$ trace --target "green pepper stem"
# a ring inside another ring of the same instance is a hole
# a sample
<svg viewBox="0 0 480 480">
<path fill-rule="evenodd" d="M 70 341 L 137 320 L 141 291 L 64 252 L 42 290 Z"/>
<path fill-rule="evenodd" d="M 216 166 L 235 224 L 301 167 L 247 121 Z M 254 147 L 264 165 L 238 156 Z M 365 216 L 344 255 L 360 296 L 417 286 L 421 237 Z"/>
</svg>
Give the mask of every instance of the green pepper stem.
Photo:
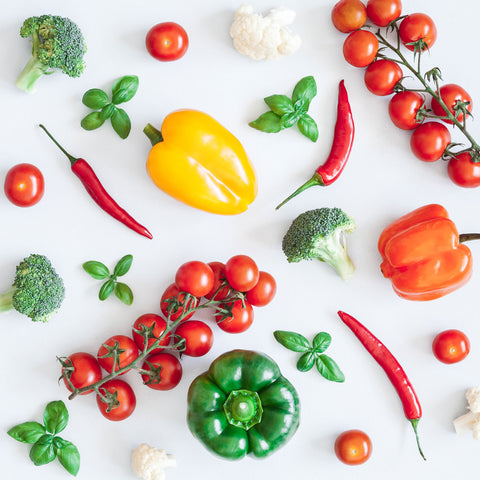
<svg viewBox="0 0 480 480">
<path fill-rule="evenodd" d="M 425 461 L 426 461 L 426 458 L 424 454 L 420 445 L 419 437 L 417 427 L 418 427 L 419 419 L 417 418 L 415 419 L 409 419 L 409 420 L 412 425 L 416 438 L 417 446 L 420 454 Z"/>
<path fill-rule="evenodd" d="M 45 132 L 50 138 L 57 146 L 67 157 L 69 159 L 72 166 L 78 159 L 74 157 L 65 150 L 50 133 L 45 127 L 44 125 L 40 124 L 39 127 L 43 129 Z"/>
<path fill-rule="evenodd" d="M 478 233 L 468 233 L 466 234 L 460 234 L 459 237 L 459 242 L 462 243 L 467 241 L 480 239 L 480 234 Z"/>
<path fill-rule="evenodd" d="M 153 147 L 154 145 L 163 141 L 163 137 L 160 131 L 154 127 L 149 123 L 148 123 L 143 130 L 143 131 L 149 139 Z"/>
<path fill-rule="evenodd" d="M 278 205 L 277 204 L 276 210 L 277 210 L 286 203 L 293 198 L 307 189 L 313 186 L 324 186 L 324 184 L 320 177 L 316 172 L 310 179 L 284 200 Z"/>
</svg>

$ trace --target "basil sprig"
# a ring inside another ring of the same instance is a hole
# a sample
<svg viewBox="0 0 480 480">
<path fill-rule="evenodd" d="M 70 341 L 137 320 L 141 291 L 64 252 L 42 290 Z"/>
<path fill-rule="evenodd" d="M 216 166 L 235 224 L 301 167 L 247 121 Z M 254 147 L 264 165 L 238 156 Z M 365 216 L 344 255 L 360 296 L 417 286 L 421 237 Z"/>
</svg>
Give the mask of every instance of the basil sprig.
<svg viewBox="0 0 480 480">
<path fill-rule="evenodd" d="M 83 96 L 82 103 L 95 111 L 90 113 L 83 118 L 81 122 L 82 129 L 93 130 L 98 128 L 103 125 L 106 120 L 110 119 L 114 131 L 123 139 L 127 138 L 131 129 L 131 122 L 129 116 L 123 109 L 118 107 L 119 104 L 124 103 L 132 99 L 137 91 L 139 83 L 138 77 L 133 75 L 124 76 L 115 81 L 112 88 L 112 100 L 110 101 L 107 93 L 100 89 L 96 88 L 88 90 Z"/>
<path fill-rule="evenodd" d="M 297 369 L 302 372 L 310 371 L 315 365 L 319 373 L 328 380 L 341 383 L 345 381 L 345 376 L 333 359 L 324 353 L 331 343 L 331 335 L 326 332 L 321 332 L 315 335 L 311 344 L 304 336 L 298 333 L 289 331 L 282 331 L 276 330 L 274 334 L 275 339 L 283 346 L 288 349 L 301 354 L 297 362 Z"/>
<path fill-rule="evenodd" d="M 308 76 L 301 79 L 294 88 L 291 100 L 288 96 L 277 94 L 264 98 L 265 103 L 271 110 L 261 115 L 255 120 L 249 123 L 249 126 L 261 131 L 268 133 L 276 133 L 284 129 L 289 128 L 296 124 L 300 132 L 305 136 L 316 143 L 319 134 L 317 125 L 311 116 L 307 113 L 311 102 L 317 93 L 317 88 L 315 80 L 312 76 Z"/>
<path fill-rule="evenodd" d="M 51 462 L 57 458 L 63 467 L 72 475 L 76 476 L 80 467 L 80 455 L 76 446 L 72 443 L 56 435 L 64 430 L 68 424 L 69 416 L 67 409 L 63 401 L 59 400 L 48 403 L 45 409 L 43 417 L 43 424 L 33 421 L 24 422 L 13 427 L 7 432 L 11 437 L 20 442 L 32 445 L 29 456 L 33 463 L 37 466 L 43 465 Z"/>
<path fill-rule="evenodd" d="M 85 271 L 92 277 L 99 280 L 106 280 L 101 286 L 98 297 L 102 301 L 108 298 L 112 293 L 126 305 L 131 305 L 133 302 L 133 292 L 127 284 L 118 281 L 117 278 L 126 274 L 129 270 L 133 260 L 133 256 L 129 254 L 122 257 L 115 266 L 112 275 L 107 266 L 101 262 L 97 261 L 87 261 L 82 266 Z"/>
</svg>

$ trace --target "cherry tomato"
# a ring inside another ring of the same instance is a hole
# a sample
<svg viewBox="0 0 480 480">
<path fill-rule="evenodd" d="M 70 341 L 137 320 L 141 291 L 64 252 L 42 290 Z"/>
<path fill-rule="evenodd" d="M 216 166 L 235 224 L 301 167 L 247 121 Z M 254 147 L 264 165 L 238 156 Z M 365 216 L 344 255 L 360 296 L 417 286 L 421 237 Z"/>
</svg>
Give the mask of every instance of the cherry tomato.
<svg viewBox="0 0 480 480">
<path fill-rule="evenodd" d="M 414 51 L 415 46 L 410 44 L 422 39 L 426 45 L 421 49 L 431 48 L 435 41 L 437 36 L 437 32 L 436 27 L 432 19 L 428 15 L 421 13 L 414 13 L 404 18 L 400 24 L 399 29 L 399 35 L 402 42 L 408 50 Z"/>
<path fill-rule="evenodd" d="M 385 59 L 380 59 L 370 64 L 365 72 L 364 81 L 367 88 L 370 92 L 376 95 L 383 96 L 392 94 L 394 87 L 403 76 L 403 72 L 400 66 L 396 62 Z"/>
<path fill-rule="evenodd" d="M 141 331 L 143 330 L 152 329 L 153 337 L 149 338 L 147 344 L 148 344 L 148 348 L 165 332 L 167 325 L 166 321 L 159 315 L 151 313 L 143 314 L 134 322 L 132 330 L 132 336 L 139 350 L 143 352 L 145 345 L 145 338 Z M 171 332 L 168 332 L 159 343 L 159 347 L 152 350 L 150 354 L 161 352 L 165 346 L 169 344 L 171 337 Z"/>
<path fill-rule="evenodd" d="M 71 355 L 64 361 L 67 365 L 62 368 L 63 380 L 68 390 L 73 391 L 72 386 L 77 389 L 83 388 L 93 384 L 102 379 L 102 374 L 100 366 L 96 358 L 91 354 L 83 352 L 79 352 Z M 80 394 L 84 395 L 92 392 L 94 390 L 88 390 Z"/>
<path fill-rule="evenodd" d="M 447 127 L 441 123 L 432 121 L 421 125 L 413 131 L 410 141 L 411 150 L 418 159 L 427 162 L 432 162 L 440 159 L 447 146 L 451 141 L 451 137 L 450 132 Z"/>
<path fill-rule="evenodd" d="M 214 274 L 214 283 L 212 288 L 210 292 L 203 296 L 206 298 L 211 300 L 215 294 L 215 300 L 222 300 L 228 297 L 231 288 L 227 285 L 220 289 L 221 285 L 226 281 L 225 274 L 225 264 L 221 262 L 210 262 L 208 264 L 212 270 Z"/>
<path fill-rule="evenodd" d="M 172 61 L 180 59 L 187 51 L 189 43 L 188 35 L 182 26 L 174 22 L 163 22 L 152 27 L 147 34 L 145 42 L 147 50 L 151 56 L 161 61 Z"/>
<path fill-rule="evenodd" d="M 240 299 L 226 305 L 220 305 L 221 308 L 231 307 L 231 315 L 226 317 L 225 319 L 223 313 L 216 313 L 215 318 L 216 322 L 220 329 L 229 333 L 241 333 L 247 330 L 252 325 L 254 317 L 254 313 L 252 305 L 245 299 L 243 303 Z"/>
<path fill-rule="evenodd" d="M 379 45 L 377 38 L 372 32 L 365 30 L 357 30 L 353 32 L 345 39 L 343 47 L 343 52 L 345 60 L 350 64 L 356 67 L 365 67 L 374 61 L 378 51 Z"/>
<path fill-rule="evenodd" d="M 402 9 L 402 5 L 401 0 L 368 0 L 367 5 L 367 14 L 369 18 L 375 25 L 385 27 L 391 22 L 397 19 L 401 14 Z"/>
<path fill-rule="evenodd" d="M 142 370 L 157 370 L 159 377 L 158 379 L 147 374 L 142 374 L 142 379 L 145 385 L 155 390 L 170 390 L 177 386 L 182 378 L 183 370 L 180 361 L 174 355 L 167 353 L 158 353 L 148 356 L 142 367 Z"/>
<path fill-rule="evenodd" d="M 179 324 L 175 331 L 175 335 L 179 336 L 185 340 L 185 348 L 181 353 L 185 355 L 195 357 L 202 356 L 209 352 L 213 344 L 213 333 L 210 327 L 204 322 L 196 320 L 190 320 Z"/>
<path fill-rule="evenodd" d="M 116 335 L 111 337 L 105 342 L 101 346 L 98 351 L 97 356 L 98 361 L 101 367 L 109 373 L 113 371 L 114 365 L 116 371 L 124 367 L 136 359 L 139 353 L 136 343 L 131 338 L 124 335 Z M 104 357 L 111 351 L 112 347 L 117 347 L 118 357 L 116 360 L 114 356 Z"/>
<path fill-rule="evenodd" d="M 173 306 L 170 315 L 170 321 L 176 321 L 182 314 L 184 308 L 190 309 L 196 307 L 198 303 L 198 299 L 194 297 L 190 297 L 187 301 L 185 298 L 185 294 L 180 292 L 180 291 L 175 283 L 173 283 L 166 289 L 161 298 L 160 306 L 161 310 L 165 317 L 169 318 L 169 299 L 177 297 L 179 304 Z M 194 312 L 191 312 L 184 317 L 183 321 L 193 316 Z"/>
<path fill-rule="evenodd" d="M 359 0 L 340 0 L 333 8 L 331 14 L 332 22 L 336 29 L 344 33 L 349 33 L 359 29 L 365 24 L 367 17 L 367 11 L 365 5 Z"/>
<path fill-rule="evenodd" d="M 175 283 L 180 291 L 189 293 L 196 297 L 202 297 L 210 292 L 213 286 L 215 278 L 213 271 L 209 265 L 203 262 L 197 261 L 190 261 L 180 266 L 177 271 L 175 277 Z"/>
<path fill-rule="evenodd" d="M 372 451 L 372 444 L 368 435 L 360 430 L 353 429 L 341 433 L 336 439 L 334 448 L 337 458 L 342 462 L 348 465 L 358 465 L 367 461 L 371 455 Z"/>
<path fill-rule="evenodd" d="M 437 334 L 434 339 L 432 344 L 432 348 L 434 355 L 439 361 L 447 364 L 451 364 L 459 362 L 466 358 L 470 350 L 470 343 L 468 337 L 461 331 L 454 329 L 449 329 Z"/>
<path fill-rule="evenodd" d="M 246 295 L 246 299 L 251 305 L 256 306 L 264 306 L 268 304 L 274 297 L 276 293 L 276 281 L 272 275 L 263 271 L 259 271 L 259 279 L 256 285 L 252 289 L 248 291 Z"/>
<path fill-rule="evenodd" d="M 22 163 L 12 167 L 7 173 L 5 180 L 4 187 L 5 194 L 9 201 L 15 205 L 21 207 L 27 207 L 32 206 L 39 202 L 43 196 L 44 192 L 44 178 L 40 170 L 34 165 L 26 163 Z"/>
<path fill-rule="evenodd" d="M 449 177 L 456 185 L 467 188 L 474 188 L 480 186 L 480 163 L 471 161 L 471 156 L 468 152 L 464 152 L 457 155 L 449 160 L 447 170 Z"/>
<path fill-rule="evenodd" d="M 415 120 L 418 112 L 423 107 L 424 101 L 423 96 L 416 92 L 404 91 L 395 94 L 391 99 L 389 105 L 389 114 L 392 121 L 398 128 L 406 130 L 412 130 L 421 124 Z"/>
<path fill-rule="evenodd" d="M 120 379 L 115 378 L 106 382 L 99 388 L 99 392 L 105 396 L 107 391 L 111 394 L 115 394 L 119 405 L 109 410 L 107 405 L 98 394 L 96 398 L 98 407 L 104 417 L 112 421 L 120 421 L 129 417 L 135 409 L 136 405 L 136 398 L 133 390 L 128 383 Z"/>
<path fill-rule="evenodd" d="M 245 292 L 253 288 L 259 280 L 259 271 L 257 266 L 253 259 L 245 255 L 236 255 L 228 260 L 225 266 L 225 276 L 230 286 L 236 290 L 241 292 Z"/>
<path fill-rule="evenodd" d="M 470 113 L 472 110 L 472 98 L 461 86 L 454 84 L 446 84 L 439 88 L 439 94 L 449 111 L 455 116 L 454 106 L 455 106 L 457 102 L 469 102 L 466 108 Z M 434 113 L 439 116 L 445 116 L 446 114 L 439 102 L 434 98 L 432 98 L 431 106 Z M 464 113 L 459 112 L 457 116 L 458 121 L 463 123 L 464 117 Z M 448 119 L 442 120 L 446 123 L 452 124 L 453 122 Z"/>
</svg>

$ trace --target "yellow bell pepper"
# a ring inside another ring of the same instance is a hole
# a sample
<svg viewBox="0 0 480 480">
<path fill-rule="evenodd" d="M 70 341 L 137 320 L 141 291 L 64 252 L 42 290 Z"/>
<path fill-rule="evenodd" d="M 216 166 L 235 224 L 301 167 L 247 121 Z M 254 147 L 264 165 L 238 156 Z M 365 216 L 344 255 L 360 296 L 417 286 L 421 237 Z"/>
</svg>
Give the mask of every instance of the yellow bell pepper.
<svg viewBox="0 0 480 480">
<path fill-rule="evenodd" d="M 180 110 L 171 113 L 165 118 L 160 132 L 149 124 L 143 129 L 153 145 L 147 160 L 147 170 L 154 183 L 162 190 L 176 199 L 199 209 L 218 214 L 230 215 L 244 212 L 256 197 L 257 187 L 255 172 L 239 140 L 209 115 L 196 110 Z"/>
</svg>

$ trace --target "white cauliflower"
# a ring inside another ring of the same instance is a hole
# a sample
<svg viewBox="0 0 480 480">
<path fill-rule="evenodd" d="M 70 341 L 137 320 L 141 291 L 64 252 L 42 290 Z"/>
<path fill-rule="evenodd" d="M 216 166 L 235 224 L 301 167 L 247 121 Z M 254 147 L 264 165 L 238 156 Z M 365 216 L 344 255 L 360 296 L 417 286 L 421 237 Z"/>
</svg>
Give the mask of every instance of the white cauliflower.
<svg viewBox="0 0 480 480">
<path fill-rule="evenodd" d="M 468 430 L 472 430 L 474 439 L 480 439 L 480 387 L 473 387 L 468 389 L 465 395 L 470 412 L 455 419 L 454 422 L 454 427 L 457 434 L 463 434 Z"/>
<path fill-rule="evenodd" d="M 164 467 L 176 467 L 176 461 L 173 456 L 169 455 L 163 450 L 152 447 L 147 444 L 143 443 L 134 450 L 131 457 L 131 463 L 134 474 L 142 480 L 164 480 L 165 476 Z"/>
<path fill-rule="evenodd" d="M 292 34 L 286 26 L 292 24 L 296 15 L 295 11 L 284 7 L 273 9 L 264 17 L 260 14 L 254 12 L 252 6 L 243 4 L 237 10 L 230 31 L 234 46 L 239 53 L 256 60 L 270 59 L 275 59 L 282 55 L 290 55 L 297 51 L 301 44 L 301 39 L 298 35 Z"/>
</svg>

